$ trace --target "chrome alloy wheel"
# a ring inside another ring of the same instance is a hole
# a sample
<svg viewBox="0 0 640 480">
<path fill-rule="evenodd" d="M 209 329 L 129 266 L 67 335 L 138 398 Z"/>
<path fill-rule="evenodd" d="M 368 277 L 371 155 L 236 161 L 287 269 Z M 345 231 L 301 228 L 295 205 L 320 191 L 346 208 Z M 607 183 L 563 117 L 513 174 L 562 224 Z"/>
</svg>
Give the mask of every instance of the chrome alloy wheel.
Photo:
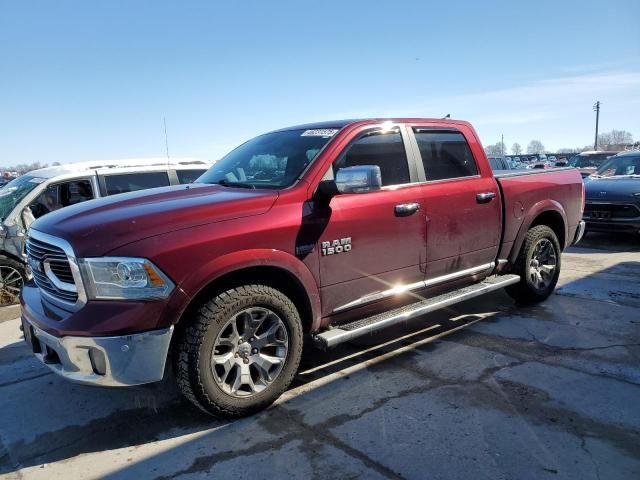
<svg viewBox="0 0 640 480">
<path fill-rule="evenodd" d="M 2 265 L 0 268 L 0 306 L 11 305 L 18 302 L 18 298 L 23 282 L 23 278 L 19 271 L 12 267 L 7 265 Z"/>
<path fill-rule="evenodd" d="M 531 259 L 529 263 L 529 278 L 534 287 L 541 290 L 545 289 L 552 283 L 557 266 L 557 255 L 553 244 L 548 238 L 541 238 L 534 247 Z"/>
<path fill-rule="evenodd" d="M 281 372 L 286 360 L 289 348 L 289 337 L 284 323 L 276 313 L 264 307 L 250 307 L 234 315 L 224 326 L 215 340 L 211 361 L 213 377 L 220 388 L 227 394 L 234 397 L 247 397 L 257 394 L 272 384 Z"/>
</svg>

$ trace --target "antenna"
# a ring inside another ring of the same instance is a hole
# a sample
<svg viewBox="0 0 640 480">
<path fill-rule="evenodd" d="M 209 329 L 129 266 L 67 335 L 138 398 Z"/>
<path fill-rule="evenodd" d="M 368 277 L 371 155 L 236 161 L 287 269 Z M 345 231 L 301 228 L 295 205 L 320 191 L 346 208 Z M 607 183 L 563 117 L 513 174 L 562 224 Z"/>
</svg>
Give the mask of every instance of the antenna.
<svg viewBox="0 0 640 480">
<path fill-rule="evenodd" d="M 163 115 L 164 130 L 165 138 L 165 144 L 167 160 L 167 161 L 169 165 L 170 159 L 170 158 L 168 146 L 168 139 L 167 130 L 166 119 Z"/>
<path fill-rule="evenodd" d="M 443 117 L 441 118 L 444 119 L 450 119 L 451 117 L 450 113 L 449 113 Z"/>
</svg>

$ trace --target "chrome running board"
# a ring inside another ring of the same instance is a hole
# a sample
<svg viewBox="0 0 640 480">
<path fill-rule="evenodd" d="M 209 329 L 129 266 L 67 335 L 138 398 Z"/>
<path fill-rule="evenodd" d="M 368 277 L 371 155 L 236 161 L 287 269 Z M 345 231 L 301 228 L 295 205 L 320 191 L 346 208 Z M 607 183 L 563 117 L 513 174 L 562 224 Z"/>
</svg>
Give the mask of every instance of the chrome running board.
<svg viewBox="0 0 640 480">
<path fill-rule="evenodd" d="M 314 335 L 314 342 L 317 347 L 324 349 L 331 348 L 339 344 L 405 321 L 411 318 L 444 308 L 454 304 L 468 300 L 519 282 L 521 278 L 517 275 L 510 274 L 490 277 L 479 283 L 423 300 L 386 312 L 345 324 L 341 324 L 330 329 Z"/>
</svg>

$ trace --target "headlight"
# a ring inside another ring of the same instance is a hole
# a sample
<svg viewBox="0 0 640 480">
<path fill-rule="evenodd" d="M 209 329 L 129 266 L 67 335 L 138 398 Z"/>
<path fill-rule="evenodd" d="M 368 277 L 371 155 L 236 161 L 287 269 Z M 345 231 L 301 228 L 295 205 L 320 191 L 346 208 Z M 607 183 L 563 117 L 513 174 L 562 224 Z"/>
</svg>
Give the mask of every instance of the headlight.
<svg viewBox="0 0 640 480">
<path fill-rule="evenodd" d="M 168 277 L 147 259 L 126 257 L 102 257 L 100 258 L 79 258 L 79 264 L 87 293 L 88 299 L 144 299 L 167 298 L 175 286 Z"/>
</svg>

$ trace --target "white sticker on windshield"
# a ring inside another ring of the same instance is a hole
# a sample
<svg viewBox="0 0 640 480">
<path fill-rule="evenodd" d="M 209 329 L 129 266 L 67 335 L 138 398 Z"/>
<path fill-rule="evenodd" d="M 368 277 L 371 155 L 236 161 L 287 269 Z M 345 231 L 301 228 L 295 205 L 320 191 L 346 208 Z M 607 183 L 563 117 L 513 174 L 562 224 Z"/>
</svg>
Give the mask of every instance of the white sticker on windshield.
<svg viewBox="0 0 640 480">
<path fill-rule="evenodd" d="M 35 177 L 31 179 L 28 181 L 31 183 L 39 184 L 45 181 L 45 178 L 41 178 Z"/>
<path fill-rule="evenodd" d="M 307 130 L 302 133 L 301 136 L 313 136 L 330 137 L 336 134 L 339 130 L 340 129 L 310 129 L 312 130 Z"/>
</svg>

